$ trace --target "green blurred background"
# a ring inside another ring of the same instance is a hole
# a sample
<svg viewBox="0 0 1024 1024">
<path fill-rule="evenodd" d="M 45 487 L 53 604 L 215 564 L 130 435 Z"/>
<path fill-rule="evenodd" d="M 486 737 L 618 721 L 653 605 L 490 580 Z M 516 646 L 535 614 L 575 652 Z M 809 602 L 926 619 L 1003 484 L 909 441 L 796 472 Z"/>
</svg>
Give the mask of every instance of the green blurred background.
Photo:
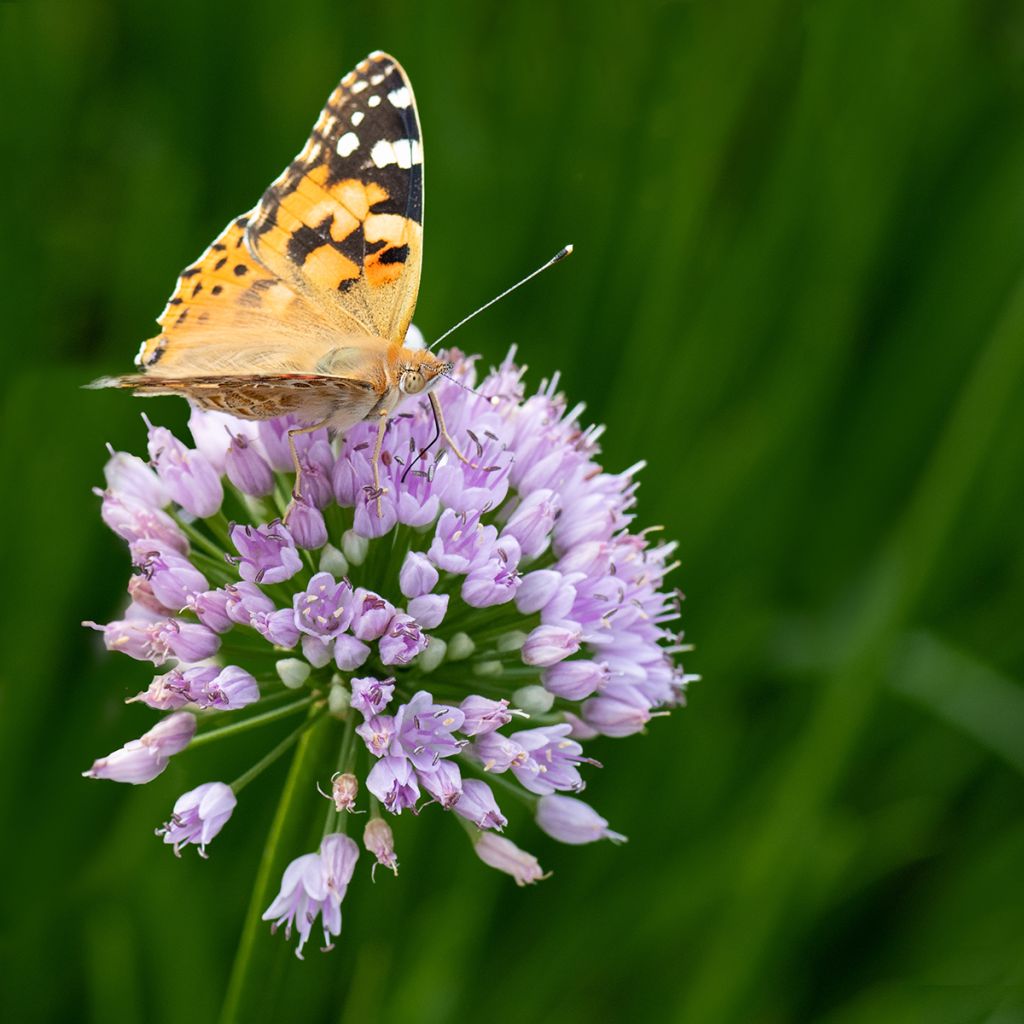
<svg viewBox="0 0 1024 1024">
<path fill-rule="evenodd" d="M 209 1021 L 217 1016 L 284 766 L 259 779 L 207 861 L 173 858 L 151 835 L 181 790 L 248 765 L 267 740 L 180 757 L 158 781 L 139 790 L 80 779 L 92 759 L 146 729 L 153 716 L 121 701 L 149 681 L 143 665 L 103 654 L 78 620 L 116 616 L 128 567 L 122 546 L 101 527 L 91 486 L 100 482 L 105 443 L 142 450 L 138 403 L 77 388 L 98 373 L 124 371 L 183 268 L 292 158 L 334 82 L 370 49 L 389 49 L 404 63 L 417 90 L 428 156 L 426 259 L 417 323 L 432 336 L 571 240 L 574 258 L 462 331 L 458 344 L 495 362 L 516 341 L 534 382 L 560 367 L 568 394 L 607 426 L 604 461 L 615 470 L 646 457 L 639 518 L 679 539 L 694 684 L 689 707 L 638 738 L 601 742 L 588 796 L 631 841 L 624 847 L 561 848 L 518 819 L 509 833 L 555 874 L 528 891 L 478 864 L 461 831 L 435 812 L 397 823 L 401 875 L 351 887 L 339 949 L 299 964 L 281 937 L 266 940 L 266 989 L 249 993 L 253 1020 L 379 1021 L 991 1022 L 1024 1022 L 1024 627 L 1024 403 L 1024 6 L 1007 0 L 859 0 L 523 4 L 272 3 L 2 4 L 4 369 L 3 444 L 6 483 L 1 740 L 3 845 L 2 972 L 6 1021 Z M 172 426 L 183 422 L 183 402 L 146 407 Z"/>
</svg>

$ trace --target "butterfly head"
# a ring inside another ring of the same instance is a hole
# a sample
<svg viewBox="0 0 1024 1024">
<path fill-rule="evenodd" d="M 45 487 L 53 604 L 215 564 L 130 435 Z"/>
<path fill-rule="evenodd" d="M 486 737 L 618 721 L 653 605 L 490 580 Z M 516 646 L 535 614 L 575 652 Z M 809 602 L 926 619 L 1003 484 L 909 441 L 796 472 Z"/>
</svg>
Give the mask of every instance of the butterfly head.
<svg viewBox="0 0 1024 1024">
<path fill-rule="evenodd" d="M 441 359 L 426 350 L 402 349 L 402 361 L 399 368 L 398 383 L 399 390 L 404 394 L 413 395 L 424 392 L 434 385 L 441 376 L 450 372 L 453 367 L 452 363 Z"/>
</svg>

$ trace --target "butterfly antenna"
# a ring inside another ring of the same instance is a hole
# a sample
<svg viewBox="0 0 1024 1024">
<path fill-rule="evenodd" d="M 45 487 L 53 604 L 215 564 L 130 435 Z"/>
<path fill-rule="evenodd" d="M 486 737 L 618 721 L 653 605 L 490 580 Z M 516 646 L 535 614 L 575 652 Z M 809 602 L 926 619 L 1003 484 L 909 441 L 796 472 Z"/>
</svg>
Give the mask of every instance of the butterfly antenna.
<svg viewBox="0 0 1024 1024">
<path fill-rule="evenodd" d="M 432 350 L 444 340 L 462 326 L 482 312 L 502 299 L 544 271 L 565 258 L 573 252 L 573 245 L 567 244 L 557 254 L 518 282 L 499 294 L 454 325 L 438 338 L 427 349 Z"/>
</svg>

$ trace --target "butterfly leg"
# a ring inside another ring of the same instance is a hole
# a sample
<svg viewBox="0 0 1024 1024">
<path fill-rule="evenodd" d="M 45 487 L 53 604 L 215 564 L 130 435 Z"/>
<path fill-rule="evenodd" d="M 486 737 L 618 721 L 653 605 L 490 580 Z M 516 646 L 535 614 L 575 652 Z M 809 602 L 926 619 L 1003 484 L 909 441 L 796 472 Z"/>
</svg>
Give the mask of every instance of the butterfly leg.
<svg viewBox="0 0 1024 1024">
<path fill-rule="evenodd" d="M 447 429 L 440 403 L 435 393 L 430 392 L 428 396 L 430 400 L 438 428 L 442 437 L 458 459 L 463 463 L 474 469 L 480 468 L 464 455 Z"/>
<path fill-rule="evenodd" d="M 313 425 L 302 428 L 293 428 L 288 430 L 288 442 L 295 472 L 295 483 L 292 496 L 301 498 L 301 465 L 296 447 L 295 438 L 300 435 L 314 432 L 327 426 L 331 422 L 329 418 Z"/>
<path fill-rule="evenodd" d="M 378 410 L 379 421 L 378 430 L 371 461 L 377 514 L 379 518 L 383 518 L 382 496 L 387 490 L 381 487 L 379 467 L 381 451 L 386 430 L 388 413 L 386 410 Z"/>
</svg>

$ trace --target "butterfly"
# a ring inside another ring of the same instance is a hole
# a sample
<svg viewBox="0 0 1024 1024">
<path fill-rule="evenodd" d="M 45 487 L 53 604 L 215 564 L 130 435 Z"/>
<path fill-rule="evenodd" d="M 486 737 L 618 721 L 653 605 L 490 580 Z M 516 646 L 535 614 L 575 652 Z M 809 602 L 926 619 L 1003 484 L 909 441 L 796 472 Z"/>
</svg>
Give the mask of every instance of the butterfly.
<svg viewBox="0 0 1024 1024">
<path fill-rule="evenodd" d="M 137 374 L 101 378 L 88 386 L 132 389 L 139 395 L 179 394 L 200 407 L 258 421 L 291 414 L 303 425 L 288 432 L 296 473 L 295 493 L 300 494 L 301 474 L 294 436 L 326 427 L 340 432 L 367 418 L 378 423 L 372 463 L 378 515 L 382 514 L 379 462 L 388 417 L 404 396 L 429 392 L 438 432 L 460 460 L 468 462 L 446 430 L 440 404 L 430 389 L 453 366 L 427 350 L 404 346 L 417 298 L 422 261 L 423 169 L 421 133 L 414 96 L 406 73 L 393 57 L 376 51 L 344 77 L 330 96 L 301 152 L 266 190 L 255 208 L 233 220 L 196 262 L 185 269 L 159 321 L 161 332 L 143 343 L 136 359 Z"/>
</svg>

